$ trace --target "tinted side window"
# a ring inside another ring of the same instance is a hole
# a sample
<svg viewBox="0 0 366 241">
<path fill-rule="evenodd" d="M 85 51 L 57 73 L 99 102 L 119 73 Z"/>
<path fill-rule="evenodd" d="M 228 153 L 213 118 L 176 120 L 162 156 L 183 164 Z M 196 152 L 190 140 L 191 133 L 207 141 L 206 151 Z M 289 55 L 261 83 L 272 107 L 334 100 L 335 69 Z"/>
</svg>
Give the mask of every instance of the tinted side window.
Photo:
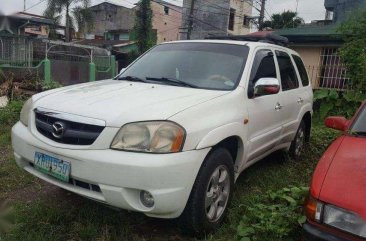
<svg viewBox="0 0 366 241">
<path fill-rule="evenodd" d="M 249 89 L 254 88 L 255 83 L 261 78 L 277 78 L 276 69 L 274 58 L 272 51 L 268 50 L 261 50 L 256 53 L 256 55 L 253 64 L 250 78 L 249 83 Z"/>
<path fill-rule="evenodd" d="M 279 51 L 276 51 L 276 54 L 278 61 L 281 77 L 282 91 L 285 91 L 298 88 L 299 86 L 298 78 L 290 57 L 287 53 Z"/>
<path fill-rule="evenodd" d="M 309 78 L 305 67 L 303 62 L 299 56 L 293 55 L 292 55 L 295 62 L 301 78 L 302 84 L 304 86 L 308 86 L 309 84 Z"/>
</svg>

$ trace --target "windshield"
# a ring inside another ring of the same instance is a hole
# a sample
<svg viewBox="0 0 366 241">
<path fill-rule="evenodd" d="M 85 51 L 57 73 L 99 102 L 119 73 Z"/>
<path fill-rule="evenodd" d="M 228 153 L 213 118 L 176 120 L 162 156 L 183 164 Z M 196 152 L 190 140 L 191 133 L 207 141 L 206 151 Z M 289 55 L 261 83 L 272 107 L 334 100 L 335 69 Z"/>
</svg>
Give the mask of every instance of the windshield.
<svg viewBox="0 0 366 241">
<path fill-rule="evenodd" d="M 139 59 L 119 76 L 116 78 L 122 80 L 131 80 L 133 79 L 145 82 L 174 85 L 190 88 L 197 88 L 221 90 L 232 90 L 236 88 L 239 82 L 247 60 L 249 49 L 247 46 L 242 45 L 207 43 L 189 43 L 175 43 L 159 45 L 154 48 Z"/>
<path fill-rule="evenodd" d="M 366 104 L 358 115 L 351 129 L 351 133 L 354 133 L 355 135 L 366 136 Z"/>
</svg>

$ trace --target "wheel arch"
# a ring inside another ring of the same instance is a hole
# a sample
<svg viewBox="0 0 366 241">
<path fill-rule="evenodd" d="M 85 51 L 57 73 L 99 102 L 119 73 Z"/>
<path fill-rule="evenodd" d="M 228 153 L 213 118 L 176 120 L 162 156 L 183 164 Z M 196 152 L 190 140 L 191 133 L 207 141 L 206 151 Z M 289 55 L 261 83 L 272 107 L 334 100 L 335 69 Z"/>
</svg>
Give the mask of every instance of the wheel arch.
<svg viewBox="0 0 366 241">
<path fill-rule="evenodd" d="M 242 126 L 238 123 L 234 123 L 220 127 L 214 130 L 209 133 L 201 140 L 196 149 L 202 149 L 211 147 L 213 151 L 218 148 L 223 148 L 227 149 L 230 153 L 233 159 L 234 163 L 233 162 L 234 168 L 238 166 L 243 158 L 244 152 L 244 142 L 241 136 L 245 136 L 240 134 L 238 130 L 242 130 Z"/>
</svg>

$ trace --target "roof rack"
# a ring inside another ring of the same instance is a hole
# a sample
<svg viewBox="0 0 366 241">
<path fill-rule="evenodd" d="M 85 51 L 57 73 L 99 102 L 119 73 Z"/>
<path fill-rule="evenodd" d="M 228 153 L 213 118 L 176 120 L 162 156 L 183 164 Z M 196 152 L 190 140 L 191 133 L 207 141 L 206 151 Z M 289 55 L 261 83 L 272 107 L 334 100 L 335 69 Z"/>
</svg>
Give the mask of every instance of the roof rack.
<svg viewBox="0 0 366 241">
<path fill-rule="evenodd" d="M 259 42 L 268 43 L 286 47 L 288 46 L 289 42 L 288 38 L 278 35 L 271 33 L 266 33 L 268 34 L 258 35 L 241 35 L 221 36 L 210 36 L 205 38 L 205 39 L 218 40 L 231 40 L 240 41 Z"/>
</svg>

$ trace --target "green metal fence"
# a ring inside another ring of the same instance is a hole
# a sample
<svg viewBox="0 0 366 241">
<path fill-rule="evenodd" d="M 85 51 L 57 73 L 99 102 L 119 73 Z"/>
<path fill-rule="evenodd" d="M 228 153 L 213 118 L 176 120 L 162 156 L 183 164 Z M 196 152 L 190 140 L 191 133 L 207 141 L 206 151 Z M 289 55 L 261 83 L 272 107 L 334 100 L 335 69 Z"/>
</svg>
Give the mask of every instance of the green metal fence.
<svg viewBox="0 0 366 241">
<path fill-rule="evenodd" d="M 54 41 L 36 39 L 23 36 L 9 35 L 0 35 L 0 70 L 7 72 L 12 72 L 15 77 L 19 76 L 26 72 L 33 71 L 37 72 L 41 79 L 46 82 L 55 81 L 65 85 L 111 78 L 116 75 L 116 64 L 115 57 L 111 55 L 107 50 L 90 46 Z"/>
</svg>

